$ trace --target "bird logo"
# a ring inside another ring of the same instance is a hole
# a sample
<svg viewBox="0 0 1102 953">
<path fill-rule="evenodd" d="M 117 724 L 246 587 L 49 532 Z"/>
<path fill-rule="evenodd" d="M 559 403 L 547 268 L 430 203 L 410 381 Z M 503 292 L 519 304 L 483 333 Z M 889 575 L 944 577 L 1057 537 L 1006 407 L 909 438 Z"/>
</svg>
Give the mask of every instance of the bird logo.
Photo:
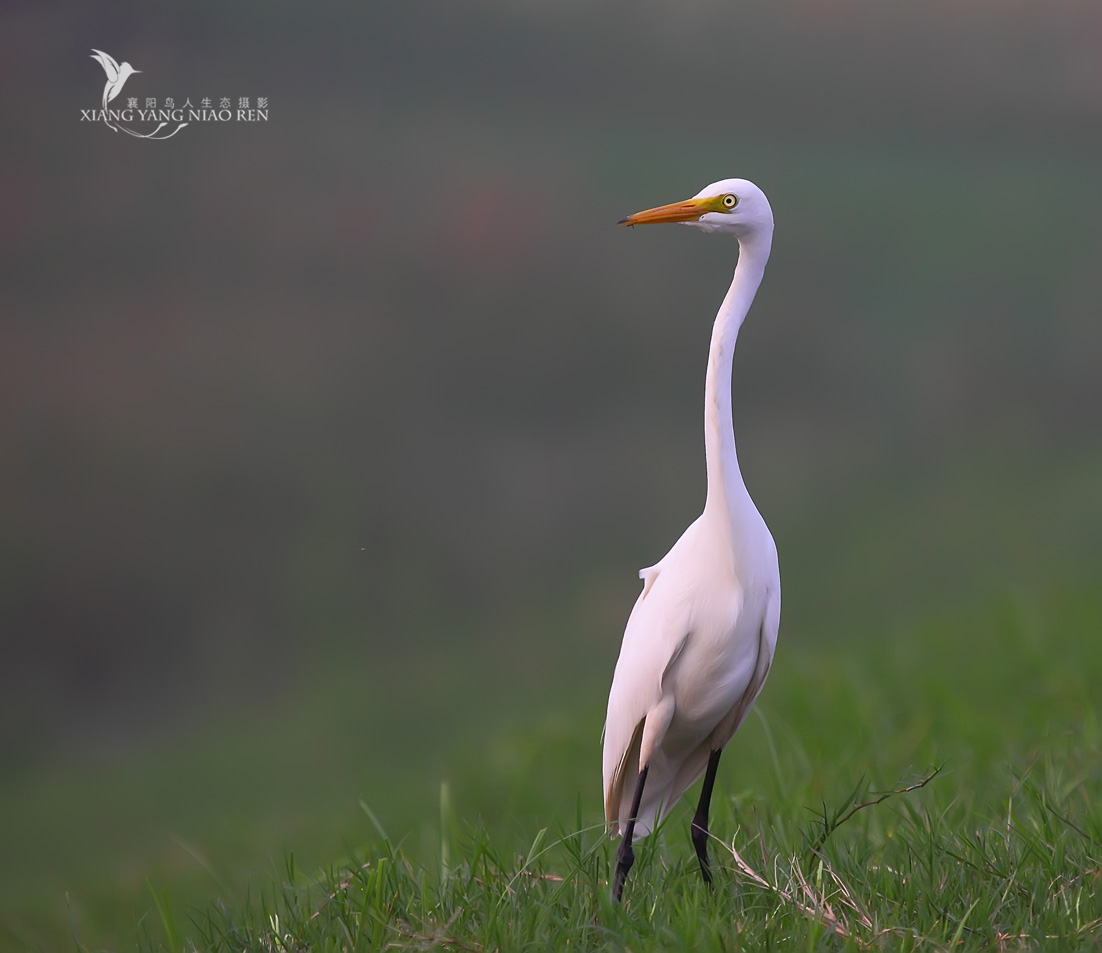
<svg viewBox="0 0 1102 953">
<path fill-rule="evenodd" d="M 106 111 L 107 104 L 118 96 L 130 75 L 141 72 L 133 68 L 130 63 L 124 61 L 121 65 L 111 56 L 105 52 L 93 49 L 93 59 L 100 63 L 108 77 L 104 88 L 102 102 L 102 108 Z M 117 131 L 117 127 L 107 120 L 108 124 L 113 130 Z"/>
<path fill-rule="evenodd" d="M 108 80 L 104 89 L 102 105 L 104 109 L 108 103 L 117 97 L 129 76 L 140 71 L 135 69 L 128 62 L 124 62 L 120 65 L 115 59 L 105 52 L 93 49 L 93 54 L 92 58 L 98 61 L 104 69 Z"/>
<path fill-rule="evenodd" d="M 102 51 L 93 49 L 91 58 L 97 61 L 103 68 L 107 78 L 102 97 L 102 109 L 104 122 L 114 131 L 122 131 L 136 138 L 159 139 L 169 138 L 174 135 L 188 123 L 181 122 L 174 131 L 166 135 L 156 135 L 168 123 L 162 122 L 150 133 L 144 134 L 131 129 L 117 121 L 113 121 L 107 111 L 107 105 L 119 95 L 128 78 L 134 74 L 143 72 L 132 67 L 130 63 L 125 61 L 120 65 L 112 56 Z"/>
</svg>

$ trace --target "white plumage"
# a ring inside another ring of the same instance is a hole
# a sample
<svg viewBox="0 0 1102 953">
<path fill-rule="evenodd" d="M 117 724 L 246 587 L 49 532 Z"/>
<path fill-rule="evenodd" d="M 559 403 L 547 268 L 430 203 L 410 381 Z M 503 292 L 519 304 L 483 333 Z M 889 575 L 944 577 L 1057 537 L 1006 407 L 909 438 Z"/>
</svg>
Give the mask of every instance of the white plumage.
<svg viewBox="0 0 1102 953">
<path fill-rule="evenodd" d="M 615 891 L 618 898 L 633 859 L 630 842 L 649 833 L 707 768 L 709 774 L 694 824 L 694 840 L 704 876 L 710 882 L 706 852 L 708 802 L 719 754 L 744 719 L 764 683 L 773 658 L 780 618 L 780 582 L 776 546 L 744 483 L 736 456 L 731 409 L 731 369 L 737 334 L 759 286 L 771 246 L 774 219 L 765 193 L 744 179 L 728 179 L 710 185 L 692 199 L 639 213 L 622 221 L 625 225 L 677 222 L 736 235 L 741 250 L 734 277 L 714 322 L 705 387 L 705 444 L 708 492 L 704 509 L 660 562 L 640 573 L 644 584 L 627 624 L 609 698 L 605 727 L 603 768 L 606 818 L 613 836 L 622 836 Z M 638 791 L 642 769 L 647 769 L 642 791 Z"/>
</svg>

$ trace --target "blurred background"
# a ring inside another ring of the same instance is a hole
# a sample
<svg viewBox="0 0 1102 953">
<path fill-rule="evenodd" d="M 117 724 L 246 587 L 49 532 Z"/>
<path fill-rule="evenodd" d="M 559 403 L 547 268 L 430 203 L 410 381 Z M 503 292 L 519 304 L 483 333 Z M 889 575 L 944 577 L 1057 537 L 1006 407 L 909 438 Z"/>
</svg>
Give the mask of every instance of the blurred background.
<svg viewBox="0 0 1102 953">
<path fill-rule="evenodd" d="M 1091 1 L 884 4 L 861 0 L 652 3 L 415 2 L 0 4 L 0 93 L 5 129 L 0 197 L 0 438 L 0 884 L 10 942 L 43 936 L 144 890 L 145 878 L 180 868 L 210 873 L 210 851 L 223 851 L 222 879 L 241 880 L 288 846 L 319 864 L 362 835 L 361 798 L 399 831 L 414 830 L 444 777 L 493 788 L 536 762 L 569 711 L 591 720 L 592 760 L 544 803 L 599 813 L 599 732 L 605 694 L 640 568 L 660 557 L 704 503 L 701 397 L 710 326 L 736 258 L 735 243 L 681 229 L 618 230 L 623 214 L 686 197 L 722 176 L 752 177 L 772 199 L 777 227 L 772 260 L 735 358 L 735 423 L 746 481 L 778 540 L 786 596 L 778 669 L 804 645 L 898 638 L 912 620 L 988 598 L 1027 601 L 1059 580 L 1092 584 L 1101 568 L 1102 192 L 1102 7 Z M 193 124 L 168 141 L 136 140 L 79 117 L 99 105 L 105 79 L 92 47 L 137 67 L 121 97 L 269 99 L 269 121 Z"/>
</svg>

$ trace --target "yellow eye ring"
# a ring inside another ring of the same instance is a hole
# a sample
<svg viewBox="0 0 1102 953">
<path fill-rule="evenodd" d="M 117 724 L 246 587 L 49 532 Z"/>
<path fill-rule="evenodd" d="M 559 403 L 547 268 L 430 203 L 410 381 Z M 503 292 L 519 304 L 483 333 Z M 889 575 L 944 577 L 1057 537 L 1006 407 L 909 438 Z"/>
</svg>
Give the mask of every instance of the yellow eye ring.
<svg viewBox="0 0 1102 953">
<path fill-rule="evenodd" d="M 723 196 L 722 203 L 726 209 L 732 209 L 738 204 L 738 198 L 733 194 L 727 194 Z"/>
</svg>

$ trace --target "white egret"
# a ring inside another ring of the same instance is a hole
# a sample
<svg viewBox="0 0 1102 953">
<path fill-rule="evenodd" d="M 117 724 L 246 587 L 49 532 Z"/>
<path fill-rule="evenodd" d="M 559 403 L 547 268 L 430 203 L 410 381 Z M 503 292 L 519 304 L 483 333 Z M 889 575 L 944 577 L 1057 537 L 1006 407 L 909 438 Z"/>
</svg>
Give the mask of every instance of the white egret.
<svg viewBox="0 0 1102 953">
<path fill-rule="evenodd" d="M 754 183 L 738 178 L 714 182 L 691 199 L 630 215 L 618 224 L 633 225 L 673 222 L 735 235 L 740 247 L 733 279 L 714 322 L 706 374 L 704 428 L 708 496 L 702 512 L 659 563 L 639 572 L 644 584 L 627 623 L 609 697 L 604 733 L 603 771 L 606 820 L 613 836 L 621 836 L 613 892 L 618 901 L 634 859 L 632 842 L 650 833 L 701 774 L 706 775 L 690 833 L 705 882 L 712 884 L 707 852 L 709 806 L 720 754 L 746 716 L 765 681 L 774 655 L 780 616 L 780 581 L 776 544 L 746 488 L 737 460 L 731 409 L 731 377 L 736 338 L 760 284 L 771 247 L 774 219 L 766 196 Z"/>
</svg>

